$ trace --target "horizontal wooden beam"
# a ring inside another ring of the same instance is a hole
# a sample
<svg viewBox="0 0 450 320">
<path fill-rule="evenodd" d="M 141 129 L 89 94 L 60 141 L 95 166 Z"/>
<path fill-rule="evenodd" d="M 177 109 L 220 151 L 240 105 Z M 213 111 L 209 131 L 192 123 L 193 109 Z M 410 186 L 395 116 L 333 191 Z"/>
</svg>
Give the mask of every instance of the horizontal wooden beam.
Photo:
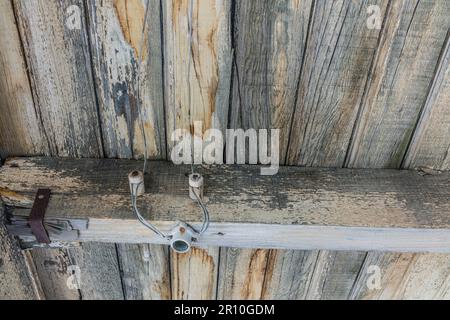
<svg viewBox="0 0 450 320">
<path fill-rule="evenodd" d="M 206 204 L 211 214 L 211 225 L 207 232 L 198 242 L 198 246 L 220 246 L 304 249 L 405 251 L 425 252 L 450 252 L 450 172 L 390 170 L 335 169 L 282 167 L 276 176 L 260 176 L 260 166 L 225 166 L 197 166 L 198 172 L 204 175 Z M 51 188 L 52 196 L 47 212 L 47 226 L 53 241 L 89 241 L 143 243 L 165 243 L 138 222 L 131 211 L 127 173 L 141 167 L 141 162 L 130 160 L 36 158 L 15 158 L 8 160 L 0 170 L 0 192 L 3 202 L 12 207 L 10 230 L 24 240 L 33 240 L 25 223 L 37 188 Z M 151 162 L 146 180 L 147 193 L 139 199 L 139 205 L 148 220 L 152 221 L 163 230 L 168 231 L 178 219 L 199 225 L 202 216 L 199 207 L 188 197 L 188 166 L 178 166 L 165 162 Z"/>
</svg>

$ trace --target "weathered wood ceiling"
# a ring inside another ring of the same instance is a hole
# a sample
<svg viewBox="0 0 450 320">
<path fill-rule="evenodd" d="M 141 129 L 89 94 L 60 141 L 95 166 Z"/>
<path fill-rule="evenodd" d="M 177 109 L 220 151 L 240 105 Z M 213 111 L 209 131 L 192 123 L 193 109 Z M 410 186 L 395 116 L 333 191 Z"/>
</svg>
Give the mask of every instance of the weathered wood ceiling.
<svg viewBox="0 0 450 320">
<path fill-rule="evenodd" d="M 171 149 L 170 134 L 174 128 L 190 129 L 195 120 L 205 121 L 205 128 L 280 128 L 282 161 L 290 165 L 383 168 L 411 168 L 427 166 L 442 170 L 450 170 L 450 47 L 449 42 L 450 0 L 356 1 L 348 0 L 194 1 L 192 64 L 188 86 L 187 0 L 166 1 L 150 0 L 149 38 L 142 78 L 143 113 L 149 154 L 155 159 L 166 159 Z M 84 0 L 6 0 L 0 2 L 0 152 L 2 158 L 13 155 L 47 155 L 52 156 L 140 158 L 143 154 L 143 141 L 136 108 L 137 90 L 136 84 L 140 31 L 144 13 L 142 0 L 107 0 L 100 2 Z M 47 298 L 209 298 L 450 298 L 449 255 L 438 255 L 316 251 L 312 252 L 214 248 L 194 250 L 190 255 L 178 256 L 159 246 L 86 244 L 76 249 L 32 252 Z M 66 267 L 74 262 L 80 265 L 86 278 L 82 291 L 67 290 Z M 384 272 L 381 290 L 368 291 L 365 285 L 368 267 L 378 264 Z M 379 5 L 382 22 L 381 29 L 370 29 L 366 26 L 368 5 Z M 188 90 L 192 93 L 193 104 L 189 107 Z M 76 26 L 78 10 L 81 21 L 79 30 Z"/>
</svg>

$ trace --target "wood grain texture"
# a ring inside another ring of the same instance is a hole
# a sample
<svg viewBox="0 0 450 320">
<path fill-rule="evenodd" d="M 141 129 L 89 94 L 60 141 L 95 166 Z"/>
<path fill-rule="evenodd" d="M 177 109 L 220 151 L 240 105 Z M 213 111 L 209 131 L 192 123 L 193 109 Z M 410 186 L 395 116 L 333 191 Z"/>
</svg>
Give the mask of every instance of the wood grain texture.
<svg viewBox="0 0 450 320">
<path fill-rule="evenodd" d="M 297 87 L 302 67 L 312 1 L 282 0 L 275 1 L 237 1 L 235 10 L 234 33 L 233 45 L 235 52 L 235 58 L 233 74 L 232 105 L 229 122 L 231 128 L 280 129 L 280 161 L 284 164 L 296 98 Z"/>
<path fill-rule="evenodd" d="M 271 250 L 268 260 L 268 265 L 265 278 L 264 289 L 262 298 L 272 300 L 302 300 L 306 299 L 308 291 L 318 256 L 319 251 L 282 250 Z"/>
<path fill-rule="evenodd" d="M 267 260 L 271 250 L 255 249 L 222 248 L 221 252 L 219 277 L 218 300 L 258 300 L 262 298 L 264 286 L 264 282 L 267 266 Z"/>
<path fill-rule="evenodd" d="M 22 253 L 18 244 L 8 233 L 4 225 L 4 207 L 0 200 L 0 300 L 31 300 L 39 298 L 38 292 L 35 289 L 36 285 L 33 283 L 40 280 L 38 279 L 33 279 L 29 271 L 29 267 L 27 265 L 27 261 Z"/>
<path fill-rule="evenodd" d="M 387 17 L 367 91 L 356 129 L 347 165 L 351 167 L 383 167 L 398 168 L 401 164 L 422 108 L 426 100 L 442 47 L 443 47 L 450 24 L 447 13 L 450 9 L 450 3 L 446 1 L 441 2 L 429 1 L 397 1 L 392 3 L 391 9 Z"/>
<path fill-rule="evenodd" d="M 80 247 L 61 249 L 38 248 L 33 250 L 33 256 L 42 286 L 47 299 L 54 300 L 123 300 L 123 295 L 122 286 L 117 259 L 115 244 L 84 243 Z"/>
<path fill-rule="evenodd" d="M 82 300 L 123 300 L 124 298 L 120 271 L 118 265 L 116 248 L 115 244 L 83 243 L 80 248 L 73 248 L 69 249 L 71 260 L 74 264 L 80 268 L 80 281 L 79 286 Z"/>
<path fill-rule="evenodd" d="M 424 300 L 433 299 L 439 300 L 446 299 L 450 299 L 450 271 L 449 273 L 450 256 L 441 254 L 399 254 L 395 253 L 389 254 L 383 253 L 369 252 L 358 279 L 355 284 L 351 297 L 351 299 L 369 299 L 373 300 L 404 299 Z M 379 287 L 368 287 L 367 283 L 373 284 L 374 267 L 379 268 L 381 281 Z"/>
<path fill-rule="evenodd" d="M 391 299 L 395 297 L 397 289 L 401 284 L 411 264 L 415 254 L 384 253 L 380 252 L 369 252 L 365 260 L 351 293 L 350 299 L 382 300 Z M 379 271 L 380 272 L 379 276 L 375 273 Z"/>
<path fill-rule="evenodd" d="M 171 251 L 172 300 L 211 300 L 216 299 L 219 262 L 219 247 L 214 248 L 192 248 L 190 252 L 185 254 L 179 254 Z"/>
<path fill-rule="evenodd" d="M 71 281 L 72 271 L 74 264 L 70 259 L 71 259 L 69 252 L 65 249 L 51 249 L 37 248 L 32 251 L 33 259 L 46 299 L 51 300 L 81 300 L 81 293 L 74 287 L 70 287 L 66 284 Z"/>
<path fill-rule="evenodd" d="M 194 122 L 199 121 L 203 122 L 202 135 L 209 129 L 213 128 L 223 130 L 227 127 L 231 76 L 232 53 L 231 44 L 231 0 L 193 0 L 192 41 L 191 52 L 189 52 L 189 37 L 188 18 L 190 0 L 175 0 L 170 2 L 164 1 L 165 51 L 165 79 L 167 136 L 169 148 L 173 146 L 171 136 L 175 129 L 183 129 L 193 134 Z M 191 59 L 191 65 L 189 69 L 189 59 Z"/>
<path fill-rule="evenodd" d="M 66 0 L 53 3 L 40 0 L 13 0 L 14 5 L 28 65 L 30 69 L 30 75 L 36 109 L 39 114 L 45 135 L 48 139 L 51 155 L 78 157 L 97 157 L 102 155 L 102 147 L 91 67 L 91 61 L 85 19 L 85 9 L 82 0 Z M 79 18 L 80 24 L 72 28 L 71 21 Z"/>
<path fill-rule="evenodd" d="M 148 2 L 150 7 L 147 19 L 146 31 L 142 40 L 146 0 L 125 1 L 121 0 L 108 0 L 100 3 L 88 1 L 89 28 L 95 79 L 99 105 L 105 151 L 107 157 L 132 158 L 142 158 L 144 153 L 144 138 L 142 134 L 142 123 L 147 141 L 147 150 L 149 157 L 156 159 L 166 158 L 165 144 L 164 111 L 161 34 L 160 18 L 161 13 L 159 0 L 152 0 Z M 139 88 L 141 101 L 140 114 L 138 105 L 139 97 Z M 141 55 L 142 61 L 139 74 L 138 67 Z M 140 75 L 140 88 L 138 86 L 138 79 Z"/>
<path fill-rule="evenodd" d="M 8 156 L 48 154 L 48 148 L 45 138 L 41 129 L 39 116 L 35 109 L 24 56 L 22 49 L 21 41 L 14 15 L 12 2 L 3 0 L 0 4 L 0 99 L 0 158 L 5 158 Z"/>
<path fill-rule="evenodd" d="M 117 244 L 119 263 L 122 275 L 122 281 L 125 298 L 127 300 L 167 300 L 171 298 L 169 255 L 168 248 L 165 246 L 157 245 Z"/>
<path fill-rule="evenodd" d="M 343 300 L 347 299 L 351 292 L 354 283 L 358 275 L 365 257 L 367 253 L 354 251 L 353 252 L 337 251 L 321 251 L 318 256 L 308 292 L 307 299 L 322 300 Z"/>
<path fill-rule="evenodd" d="M 439 170 L 450 170 L 450 30 L 447 34 L 447 39 L 446 44 L 443 49 L 441 55 L 431 88 L 420 119 L 416 129 L 409 149 L 407 153 L 403 167 L 407 168 L 426 167 Z"/>
<path fill-rule="evenodd" d="M 369 5 L 379 5 L 382 18 L 385 14 L 387 1 L 346 1 L 316 1 L 312 17 L 304 60 L 304 64 L 298 90 L 298 98 L 293 119 L 287 163 L 293 165 L 343 167 L 348 146 L 371 66 L 376 49 L 380 30 L 367 28 L 368 15 L 366 11 Z"/>
</svg>

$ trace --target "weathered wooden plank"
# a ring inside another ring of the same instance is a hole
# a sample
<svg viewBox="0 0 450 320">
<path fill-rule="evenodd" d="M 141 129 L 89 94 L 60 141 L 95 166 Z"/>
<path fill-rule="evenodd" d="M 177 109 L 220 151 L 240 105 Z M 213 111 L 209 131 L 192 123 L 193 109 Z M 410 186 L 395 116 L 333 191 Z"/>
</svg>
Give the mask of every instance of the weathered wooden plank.
<svg viewBox="0 0 450 320">
<path fill-rule="evenodd" d="M 351 252 L 321 251 L 318 256 L 316 264 L 306 299 L 334 300 L 339 299 L 341 300 L 347 299 L 351 292 L 354 283 L 359 273 L 366 254 L 365 252 Z"/>
<path fill-rule="evenodd" d="M 225 166 L 204 166 L 198 169 L 205 179 L 207 204 L 214 222 L 331 226 L 386 228 L 392 227 L 405 228 L 447 228 L 450 224 L 448 195 L 449 191 L 449 172 L 433 175 L 424 175 L 416 171 L 383 169 L 341 169 L 281 167 L 277 176 L 260 176 L 260 166 Z M 48 217 L 71 218 L 94 218 L 135 219 L 129 207 L 129 189 L 127 174 L 140 165 L 140 161 L 128 160 L 101 159 L 22 158 L 14 158 L 7 161 L 0 171 L 0 185 L 1 195 L 5 203 L 13 202 L 16 196 L 34 196 L 38 187 L 48 187 L 54 191 L 48 209 Z M 169 221 L 181 217 L 193 222 L 201 220 L 201 212 L 197 204 L 188 198 L 188 179 L 185 174 L 190 171 L 189 166 L 176 166 L 167 162 L 150 162 L 149 167 L 150 174 L 146 178 L 147 192 L 140 201 L 144 215 L 149 216 L 148 209 L 152 205 L 151 218 L 157 221 Z"/>
<path fill-rule="evenodd" d="M 392 299 L 450 299 L 450 278 L 449 274 L 450 256 L 447 254 L 403 254 L 394 253 L 390 254 L 382 253 L 370 252 L 367 257 L 350 298 L 355 299 L 379 299 L 383 300 Z"/>
<path fill-rule="evenodd" d="M 115 244 L 83 243 L 81 248 L 70 248 L 69 253 L 74 265 L 79 267 L 80 271 L 80 277 L 79 286 L 82 300 L 124 300 L 120 271 L 118 265 L 116 248 Z"/>
<path fill-rule="evenodd" d="M 306 298 L 318 256 L 319 251 L 280 250 L 271 250 L 269 255 L 262 298 L 271 300 L 275 299 L 280 300 L 302 300 Z"/>
<path fill-rule="evenodd" d="M 255 249 L 222 248 L 221 252 L 219 277 L 218 299 L 237 300 L 257 300 L 262 298 L 264 286 L 264 282 L 267 266 L 267 261 L 271 250 Z"/>
<path fill-rule="evenodd" d="M 169 255 L 167 246 L 156 245 L 118 244 L 117 247 L 118 251 L 119 263 L 122 275 L 122 280 L 124 295 L 126 300 L 167 300 L 171 298 Z"/>
<path fill-rule="evenodd" d="M 235 52 L 235 58 L 233 74 L 232 102 L 229 122 L 231 128 L 280 129 L 280 162 L 284 163 L 288 145 L 289 134 L 296 100 L 297 87 L 302 67 L 312 1 L 279 0 L 275 1 L 236 1 L 233 45 Z"/>
<path fill-rule="evenodd" d="M 100 3 L 89 1 L 87 9 L 90 21 L 89 26 L 95 80 L 99 105 L 105 151 L 107 157 L 116 157 L 123 158 L 142 157 L 144 153 L 144 141 L 142 133 L 142 123 L 147 141 L 147 153 L 152 158 L 165 158 L 166 154 L 165 147 L 164 110 L 162 64 L 160 1 L 156 0 L 147 1 L 150 7 L 147 18 L 146 31 L 143 38 L 143 29 L 146 1 L 142 0 L 125 1 L 121 0 L 108 0 Z M 140 97 L 138 91 L 138 79 L 140 75 Z M 140 114 L 138 106 L 139 97 L 141 101 Z M 141 58 L 140 74 L 138 65 Z"/>
<path fill-rule="evenodd" d="M 426 100 L 441 50 L 445 41 L 450 24 L 447 13 L 450 9 L 450 1 L 396 1 L 391 3 L 391 9 L 387 17 L 385 26 L 365 98 L 355 131 L 347 165 L 351 167 L 387 167 L 398 168 L 401 164 L 416 125 L 421 110 Z M 448 141 L 444 141 L 443 146 L 448 147 Z"/>
<path fill-rule="evenodd" d="M 327 250 L 374 250 L 392 252 L 450 252 L 449 242 L 450 238 L 448 229 L 398 228 L 344 227 L 298 225 L 242 223 L 233 223 L 213 222 L 209 229 L 195 245 L 208 246 L 229 246 L 243 248 L 262 248 L 285 249 L 314 250 L 320 249 Z M 80 235 L 68 241 L 89 241 L 169 244 L 163 240 L 144 227 L 136 220 L 130 220 L 103 218 L 105 219 L 89 219 L 89 229 L 80 231 Z M 169 233 L 176 225 L 176 221 L 157 221 L 153 223 L 164 232 Z M 27 241 L 33 241 L 28 232 L 19 234 Z M 62 240 L 58 234 L 54 234 L 51 239 Z M 25 210 L 17 214 L 25 214 L 30 211 Z"/>
<path fill-rule="evenodd" d="M 1 1 L 0 6 L 0 100 L 1 102 L 0 106 L 0 158 L 17 155 L 35 155 L 48 153 L 48 148 L 46 144 L 46 140 L 39 124 L 39 116 L 35 111 L 24 55 L 22 50 L 20 37 L 15 19 L 11 1 Z"/>
<path fill-rule="evenodd" d="M 85 9 L 82 0 L 68 0 L 53 2 L 38 0 L 14 0 L 19 27 L 29 68 L 36 109 L 40 115 L 45 134 L 48 139 L 51 154 L 60 156 L 89 157 L 97 157 L 102 155 L 102 149 L 93 81 L 91 69 L 91 61 L 85 19 Z"/>
<path fill-rule="evenodd" d="M 212 300 L 216 298 L 219 261 L 219 247 L 203 249 L 199 248 L 193 248 L 188 254 L 179 254 L 171 251 L 171 255 L 172 299 L 177 300 Z"/>
<path fill-rule="evenodd" d="M 196 121 L 203 121 L 202 135 L 209 129 L 213 128 L 223 130 L 227 127 L 231 76 L 232 53 L 231 46 L 231 0 L 223 0 L 219 1 L 211 0 L 176 0 L 174 1 L 163 1 L 164 22 L 165 66 L 165 84 L 167 136 L 169 148 L 173 146 L 171 135 L 176 129 L 183 129 L 193 134 L 193 128 Z M 193 3 L 192 14 L 192 45 L 189 44 L 189 30 L 188 23 L 190 3 Z"/>
<path fill-rule="evenodd" d="M 450 170 L 450 67 L 450 31 L 447 35 L 447 41 L 442 51 L 432 86 L 428 95 L 428 97 L 408 151 L 403 165 L 405 168 L 426 167 L 443 170 Z"/>
<path fill-rule="evenodd" d="M 27 266 L 27 262 L 18 245 L 12 237 L 8 233 L 4 225 L 4 207 L 0 200 L 0 300 L 7 300 L 11 299 L 18 300 L 29 300 L 42 298 L 37 290 L 37 283 L 40 279 L 34 279 L 32 275 L 29 271 L 29 266 Z"/>
<path fill-rule="evenodd" d="M 287 160 L 288 164 L 294 164 L 310 166 L 325 166 L 340 167 L 344 164 L 346 153 L 372 62 L 376 49 L 380 31 L 375 28 L 370 30 L 367 26 L 367 8 L 371 5 L 379 5 L 381 18 L 385 15 L 388 1 L 345 1 L 316 1 L 315 3 L 298 91 L 298 98 L 294 115 Z"/>
<path fill-rule="evenodd" d="M 53 300 L 81 300 L 81 295 L 77 281 L 76 266 L 71 260 L 70 253 L 65 249 L 61 249 L 35 248 L 31 253 L 46 299 Z"/>
<path fill-rule="evenodd" d="M 450 255 L 446 254 L 434 254 L 432 255 L 415 255 L 414 260 L 401 286 L 400 286 L 398 294 L 394 298 L 410 299 L 414 300 L 419 299 L 443 299 L 450 300 Z"/>
</svg>

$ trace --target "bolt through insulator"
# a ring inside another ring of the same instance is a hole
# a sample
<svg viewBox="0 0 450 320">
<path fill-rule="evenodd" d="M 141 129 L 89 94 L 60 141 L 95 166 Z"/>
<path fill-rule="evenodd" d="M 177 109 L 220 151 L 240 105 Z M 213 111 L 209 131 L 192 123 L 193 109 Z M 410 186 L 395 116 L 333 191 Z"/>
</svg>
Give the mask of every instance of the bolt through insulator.
<svg viewBox="0 0 450 320">
<path fill-rule="evenodd" d="M 194 193 L 194 192 L 198 195 L 200 199 L 204 199 L 203 198 L 204 180 L 202 176 L 202 175 L 196 173 L 189 175 L 189 195 L 192 200 L 198 200 Z"/>
<path fill-rule="evenodd" d="M 140 196 L 144 194 L 145 192 L 144 176 L 143 172 L 137 170 L 132 172 L 128 175 L 131 191 L 132 193 L 136 192 L 135 196 Z M 137 187 L 137 192 L 136 190 Z"/>
</svg>

